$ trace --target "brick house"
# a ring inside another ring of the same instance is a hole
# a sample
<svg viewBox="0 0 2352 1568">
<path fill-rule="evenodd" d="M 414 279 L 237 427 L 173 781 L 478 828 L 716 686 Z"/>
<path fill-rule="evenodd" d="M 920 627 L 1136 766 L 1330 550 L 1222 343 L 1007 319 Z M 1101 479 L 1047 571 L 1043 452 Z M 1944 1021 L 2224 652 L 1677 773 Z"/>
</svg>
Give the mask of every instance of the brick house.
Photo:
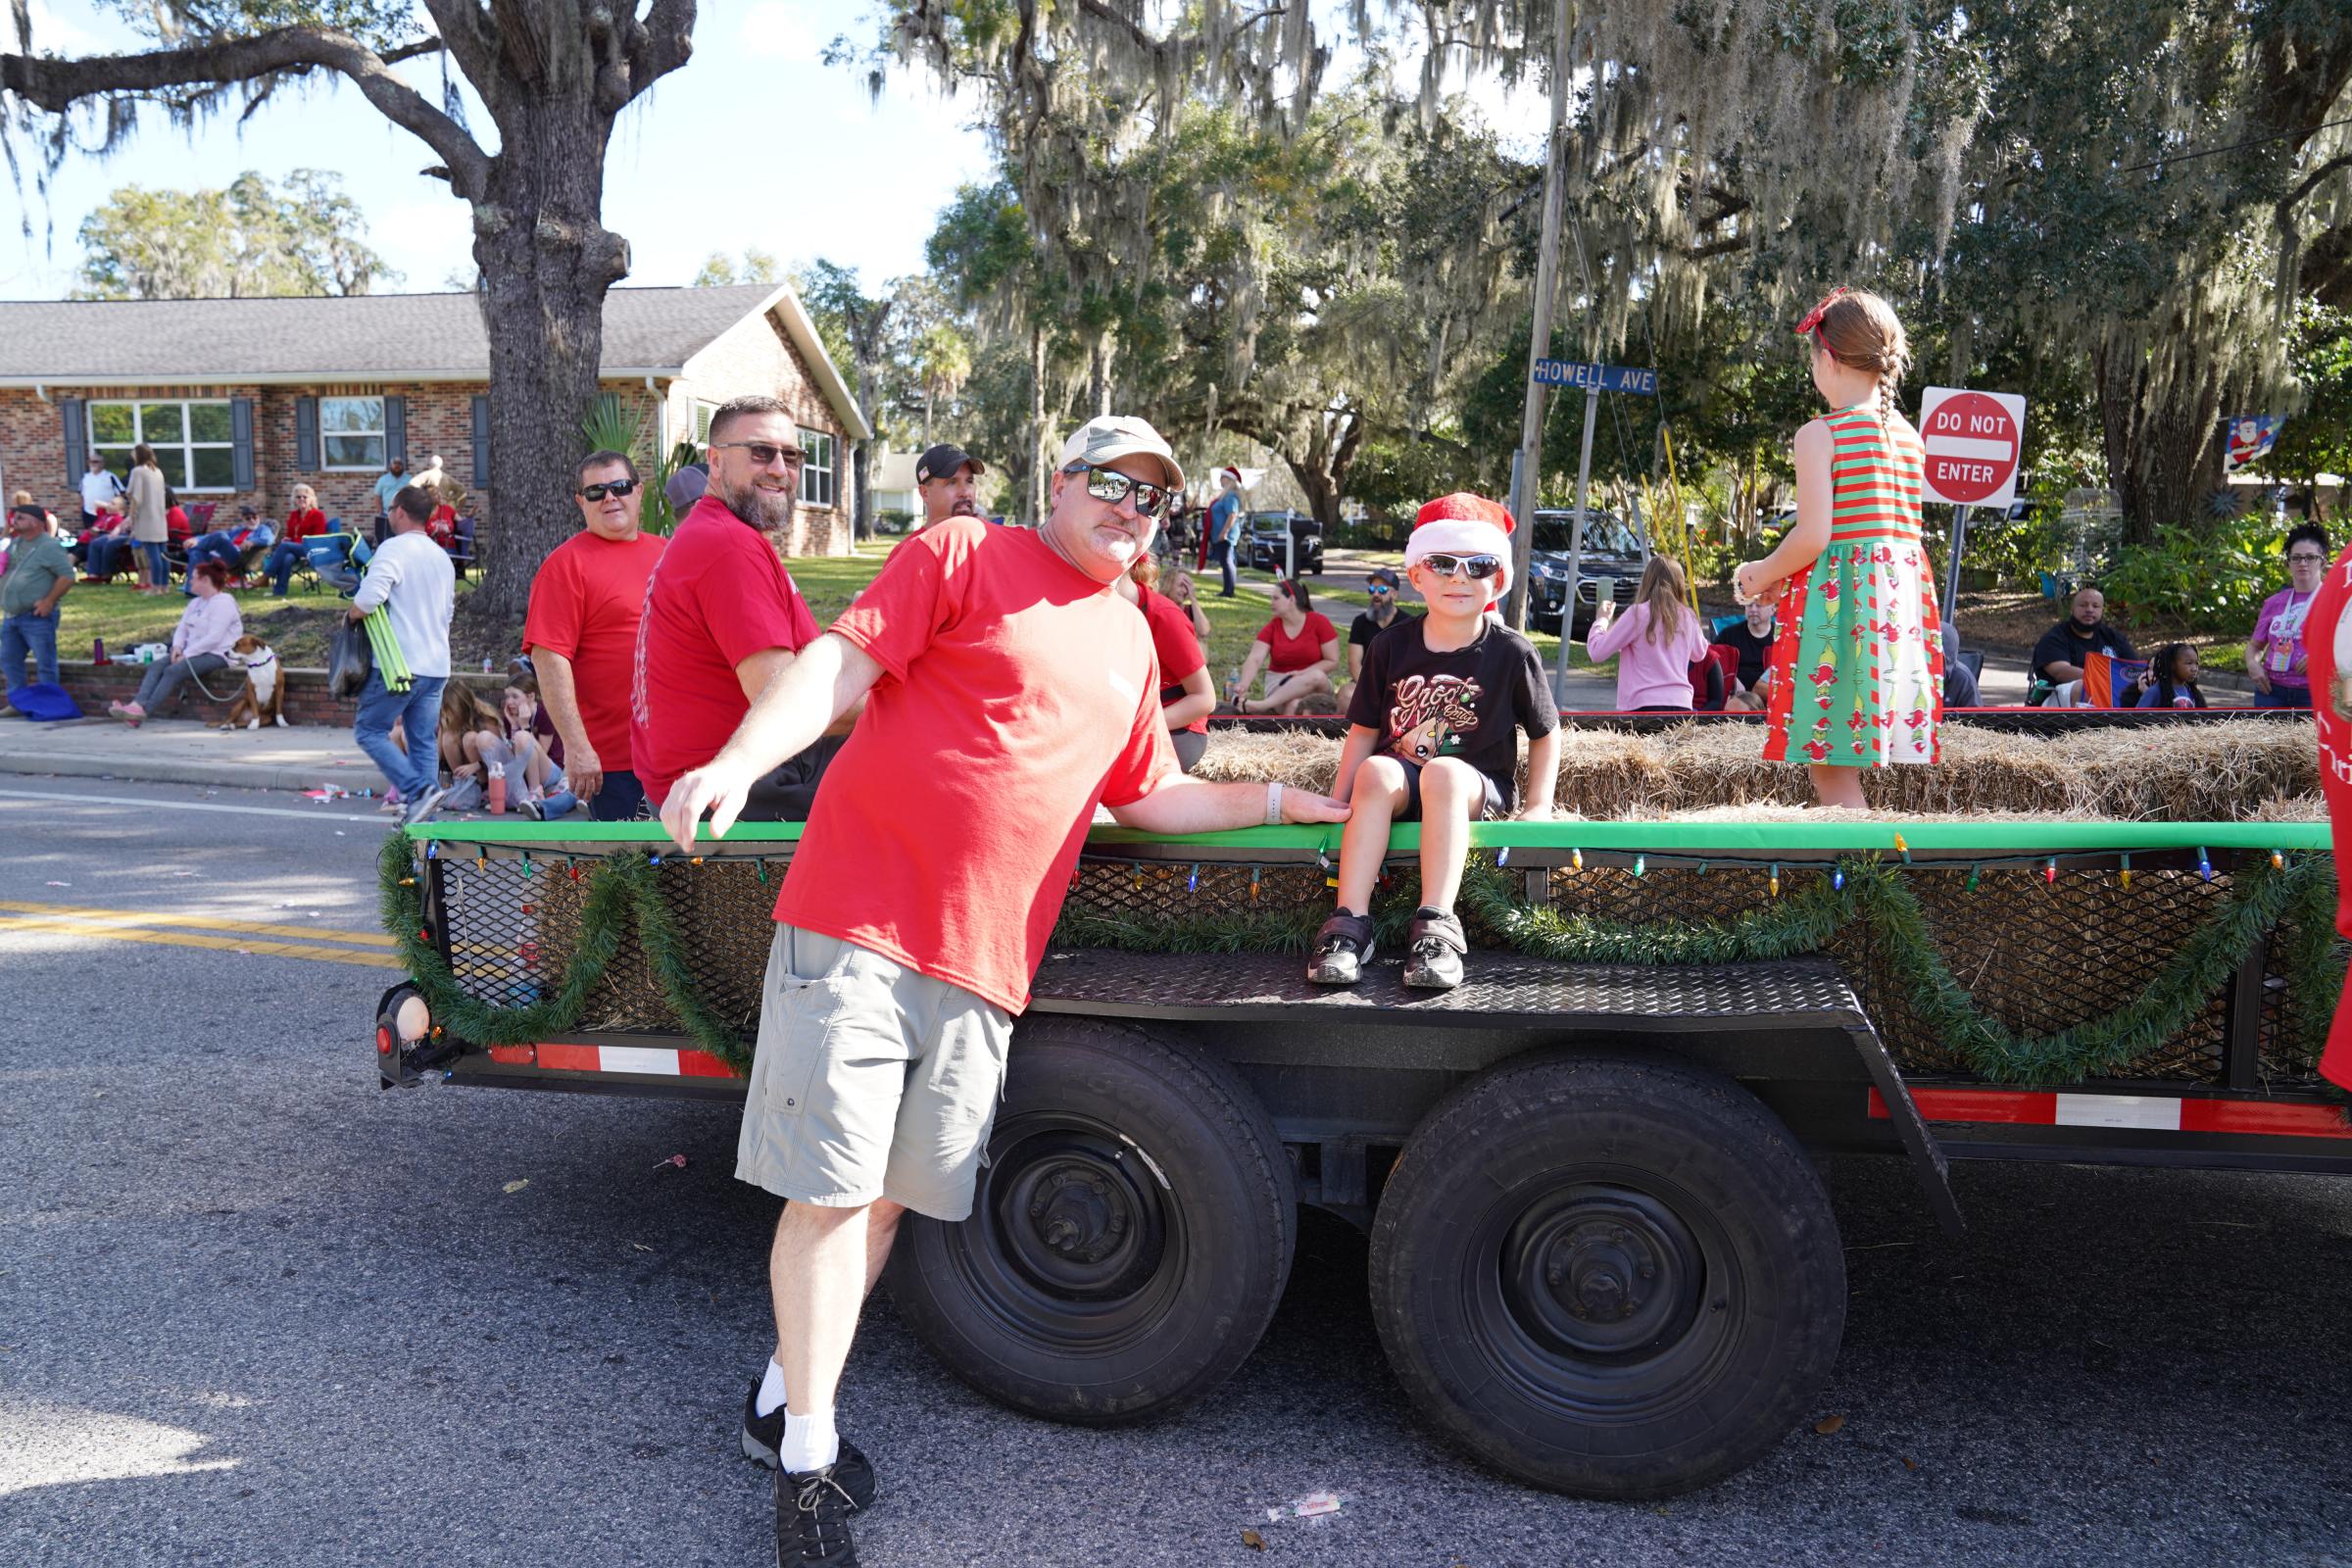
<svg viewBox="0 0 2352 1568">
<path fill-rule="evenodd" d="M 230 517 L 243 502 L 282 517 L 296 482 L 311 484 L 328 514 L 365 528 L 377 513 L 373 482 L 395 457 L 417 472 L 433 454 L 468 492 L 464 511 L 494 530 L 498 511 L 489 487 L 487 341 L 473 294 L 122 302 L 0 302 L 0 491 L 27 490 L 64 519 L 78 515 L 78 479 L 90 450 L 126 473 L 131 445 L 145 439 L 187 503 L 214 502 Z M 612 289 L 606 300 L 601 379 L 605 390 L 645 420 L 646 450 L 666 453 L 678 440 L 705 440 L 710 412 L 729 398 L 760 392 L 791 404 L 808 451 L 793 554 L 846 554 L 851 540 L 850 452 L 872 434 L 799 300 L 787 286 L 753 286 Z"/>
</svg>

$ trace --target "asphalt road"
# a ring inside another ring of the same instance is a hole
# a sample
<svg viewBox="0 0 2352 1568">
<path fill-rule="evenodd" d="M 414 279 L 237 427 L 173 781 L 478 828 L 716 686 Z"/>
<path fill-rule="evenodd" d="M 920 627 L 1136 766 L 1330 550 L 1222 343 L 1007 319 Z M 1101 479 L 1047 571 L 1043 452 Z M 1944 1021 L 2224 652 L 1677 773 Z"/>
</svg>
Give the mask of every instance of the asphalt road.
<svg viewBox="0 0 2352 1568">
<path fill-rule="evenodd" d="M 208 932 L 205 920 L 366 932 L 379 826 L 280 796 L 4 779 L 0 799 L 0 1563 L 28 1564 L 760 1564 L 769 1560 L 768 1488 L 736 1453 L 735 1415 L 768 1341 L 761 1269 L 772 1204 L 731 1179 L 732 1114 L 623 1099 L 376 1088 L 363 1032 L 389 969 L 259 951 L 298 935 Z M 882 1469 L 886 1497 L 858 1534 L 871 1565 L 1253 1563 L 1242 1530 L 1261 1530 L 1269 1561 L 1392 1565 L 1912 1564 L 2352 1564 L 2351 1183 L 2271 1175 L 1961 1166 L 1972 1236 L 1943 1241 L 1896 1165 L 1857 1160 L 1829 1167 L 1849 1250 L 1852 1302 L 1842 1362 L 1813 1415 L 1844 1417 L 1828 1437 L 1806 1423 L 1750 1472 L 1665 1504 L 1596 1505 L 1533 1493 L 1475 1468 L 1423 1434 L 1387 1374 L 1362 1298 L 1365 1247 L 1348 1228 L 1310 1216 L 1284 1309 L 1251 1362 L 1210 1405 L 1172 1425 L 1106 1433 L 1051 1427 L 997 1409 L 946 1377 L 877 1300 L 855 1351 L 842 1417 Z M 122 939 L 98 915 L 25 912 L 25 905 L 189 915 L 191 945 Z M 1270 1524 L 1262 1510 L 1323 1488 L 1347 1499 L 1337 1517 Z M 98 792 L 125 804 L 70 805 L 26 796 Z"/>
</svg>

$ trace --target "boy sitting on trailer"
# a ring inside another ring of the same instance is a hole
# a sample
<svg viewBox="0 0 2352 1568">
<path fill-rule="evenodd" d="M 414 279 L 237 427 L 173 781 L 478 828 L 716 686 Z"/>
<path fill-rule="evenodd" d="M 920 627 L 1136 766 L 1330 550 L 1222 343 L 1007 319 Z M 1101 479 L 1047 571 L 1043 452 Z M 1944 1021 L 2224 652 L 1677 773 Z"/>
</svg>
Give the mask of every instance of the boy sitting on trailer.
<svg viewBox="0 0 2352 1568">
<path fill-rule="evenodd" d="M 1349 729 L 1331 793 L 1353 807 L 1342 842 L 1337 911 L 1319 930 L 1307 974 L 1318 985 L 1356 983 L 1375 951 L 1369 899 L 1388 846 L 1392 820 L 1419 820 L 1422 902 L 1410 924 L 1405 985 L 1446 990 L 1460 983 L 1467 945 L 1454 906 L 1474 820 L 1518 814 L 1539 821 L 1552 814 L 1559 747 L 1555 705 L 1534 645 L 1488 613 L 1508 590 L 1513 519 L 1499 503 L 1458 492 L 1423 506 L 1406 548 L 1407 579 L 1427 604 L 1427 613 L 1373 640 L 1348 708 Z M 1516 732 L 1530 735 L 1528 799 L 1518 803 Z"/>
</svg>

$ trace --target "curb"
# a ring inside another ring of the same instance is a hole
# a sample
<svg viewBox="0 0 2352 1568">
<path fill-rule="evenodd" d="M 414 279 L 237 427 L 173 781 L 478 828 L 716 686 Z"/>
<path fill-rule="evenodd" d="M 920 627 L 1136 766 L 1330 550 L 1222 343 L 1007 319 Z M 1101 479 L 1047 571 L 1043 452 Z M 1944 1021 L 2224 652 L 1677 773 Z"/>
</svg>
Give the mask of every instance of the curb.
<svg viewBox="0 0 2352 1568">
<path fill-rule="evenodd" d="M 119 758 L 61 754 L 34 756 L 0 751 L 0 775 L 103 778 L 128 782 L 195 785 L 298 792 L 336 782 L 331 774 L 353 769 L 296 768 L 271 764 L 164 760 L 130 763 Z M 366 787 L 372 787 L 376 775 L 366 774 Z"/>
</svg>

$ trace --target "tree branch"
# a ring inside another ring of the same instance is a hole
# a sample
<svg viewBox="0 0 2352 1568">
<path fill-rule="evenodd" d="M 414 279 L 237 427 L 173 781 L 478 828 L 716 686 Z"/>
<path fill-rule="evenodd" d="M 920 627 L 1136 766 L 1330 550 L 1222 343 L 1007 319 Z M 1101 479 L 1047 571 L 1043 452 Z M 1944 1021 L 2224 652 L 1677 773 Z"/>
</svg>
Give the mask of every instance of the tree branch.
<svg viewBox="0 0 2352 1568">
<path fill-rule="evenodd" d="M 77 59 L 17 55 L 0 56 L 0 85 L 49 113 L 62 114 L 82 98 L 200 85 L 249 82 L 282 72 L 324 68 L 345 75 L 388 119 L 416 134 L 448 164 L 456 191 L 471 200 L 486 191 L 489 158 L 466 131 L 391 73 L 385 60 L 345 32 L 314 27 L 286 27 L 179 49 Z"/>
<path fill-rule="evenodd" d="M 496 34 L 486 12 L 477 0 L 421 0 L 452 59 L 485 103 L 495 122 L 504 106 L 503 78 L 498 67 Z"/>
<path fill-rule="evenodd" d="M 2282 220 L 2289 219 L 2293 210 L 2322 182 L 2336 172 L 2352 167 L 2352 154 L 2342 154 L 2328 160 L 2310 172 L 2278 204 L 2278 211 Z"/>
<path fill-rule="evenodd" d="M 646 14 L 640 32 L 631 50 L 631 100 L 645 92 L 661 77 L 683 67 L 691 57 L 698 10 L 697 0 L 656 0 Z"/>
</svg>

